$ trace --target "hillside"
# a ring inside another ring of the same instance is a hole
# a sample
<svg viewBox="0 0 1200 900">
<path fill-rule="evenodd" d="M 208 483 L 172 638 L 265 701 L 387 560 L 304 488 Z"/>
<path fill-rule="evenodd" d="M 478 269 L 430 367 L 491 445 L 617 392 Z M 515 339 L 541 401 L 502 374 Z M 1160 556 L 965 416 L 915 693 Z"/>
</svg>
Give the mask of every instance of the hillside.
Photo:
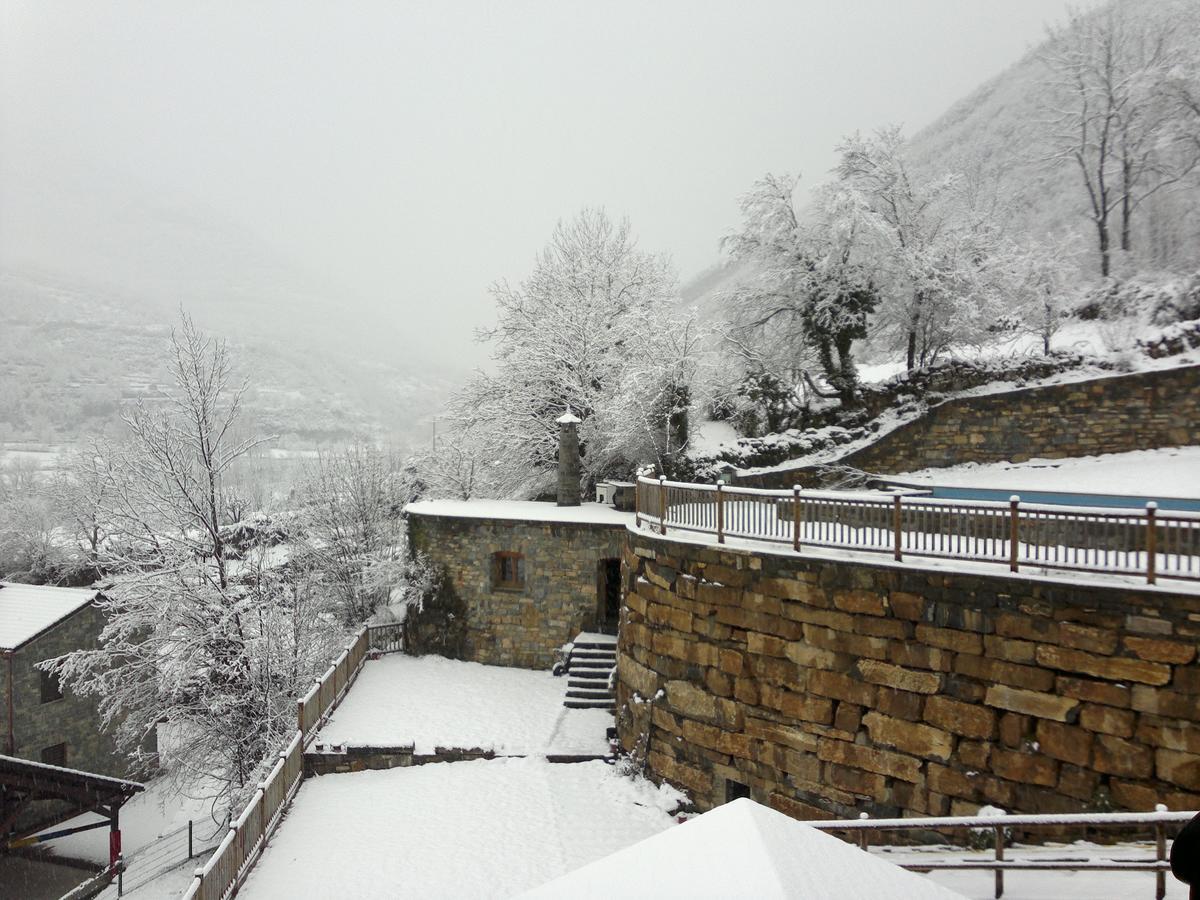
<svg viewBox="0 0 1200 900">
<path fill-rule="evenodd" d="M 978 184 L 987 185 L 1010 210 L 1012 231 L 1035 238 L 1044 235 L 1078 234 L 1081 248 L 1090 253 L 1095 242 L 1092 227 L 1084 214 L 1086 199 L 1078 170 L 1073 165 L 1049 162 L 1052 150 L 1044 134 L 1050 101 L 1049 70 L 1040 57 L 1043 47 L 1035 47 L 1003 73 L 977 87 L 930 124 L 915 132 L 909 142 L 909 161 L 915 171 L 930 176 L 959 171 Z M 1153 196 L 1144 204 L 1135 243 L 1139 267 L 1150 270 L 1200 267 L 1200 179 L 1194 179 Z M 1200 57 L 1200 5 L 1190 0 L 1124 0 L 1125 4 L 1152 21 L 1170 21 Z M 1085 254 L 1084 263 L 1089 272 L 1095 271 L 1095 263 Z"/>
<path fill-rule="evenodd" d="M 996 222 L 1014 237 L 1036 242 L 1047 236 L 1069 244 L 1074 236 L 1083 278 L 1091 280 L 1097 270 L 1094 227 L 1086 217 L 1087 197 L 1079 172 L 1071 163 L 1050 162 L 1052 151 L 1044 132 L 1051 92 L 1048 67 L 1040 58 L 1044 45 L 1034 47 L 1001 74 L 976 87 L 929 124 L 908 123 L 907 161 L 913 173 L 934 180 L 952 172 L 962 174 L 989 206 L 993 202 L 1002 211 Z M 1134 260 L 1116 260 L 1114 273 L 1119 277 L 1138 273 L 1153 276 L 1162 271 L 1187 272 L 1200 268 L 1200 178 L 1194 171 L 1189 179 L 1146 199 L 1135 219 Z M 1200 58 L 1200 4 L 1192 0 L 1119 0 L 1152 21 L 1169 21 Z M 721 315 L 720 295 L 737 282 L 739 267 L 719 261 L 684 285 L 684 300 L 705 315 Z M 830 173 L 806 173 L 799 190 L 806 193 L 828 177 Z M 859 129 L 866 134 L 886 122 L 862 122 Z M 796 200 L 803 207 L 803 195 Z"/>
<path fill-rule="evenodd" d="M 6 389 L 0 393 L 0 438 L 5 442 L 74 442 L 95 433 L 114 431 L 122 403 L 156 395 L 167 380 L 163 357 L 170 331 L 170 316 L 163 314 L 158 304 L 50 278 L 9 272 L 0 276 L 0 377 Z M 306 447 L 345 442 L 360 437 L 404 447 L 423 437 L 429 427 L 429 416 L 440 406 L 451 386 L 450 378 L 405 363 L 399 355 L 393 365 L 350 356 L 340 349 L 294 338 L 272 340 L 232 325 L 226 334 L 214 333 L 229 340 L 238 372 L 251 383 L 244 406 L 246 425 L 259 433 L 278 434 L 282 446 Z"/>
</svg>

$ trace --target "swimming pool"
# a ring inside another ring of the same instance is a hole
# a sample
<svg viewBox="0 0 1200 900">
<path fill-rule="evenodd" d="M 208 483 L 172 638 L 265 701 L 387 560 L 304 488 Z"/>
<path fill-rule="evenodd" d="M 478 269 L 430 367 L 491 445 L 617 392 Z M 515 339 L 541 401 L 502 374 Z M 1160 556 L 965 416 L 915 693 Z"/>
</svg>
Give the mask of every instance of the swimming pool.
<svg viewBox="0 0 1200 900">
<path fill-rule="evenodd" d="M 972 500 L 1007 502 L 1016 494 L 1024 503 L 1110 508 L 1143 509 L 1148 502 L 1155 501 L 1160 509 L 1196 512 L 1200 512 L 1200 499 L 1126 495 L 1110 495 L 1068 492 L 1024 491 L 1016 487 L 1004 490 L 972 487 L 961 487 L 933 484 L 923 484 L 887 479 L 884 484 L 892 486 L 929 492 L 925 495 L 941 499 Z"/>
</svg>

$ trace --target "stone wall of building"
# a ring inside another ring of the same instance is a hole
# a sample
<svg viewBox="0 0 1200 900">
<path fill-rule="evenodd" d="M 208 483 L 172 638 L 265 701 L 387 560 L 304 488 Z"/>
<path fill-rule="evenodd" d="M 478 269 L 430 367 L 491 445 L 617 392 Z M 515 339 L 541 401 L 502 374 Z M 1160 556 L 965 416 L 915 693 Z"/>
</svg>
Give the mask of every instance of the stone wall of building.
<svg viewBox="0 0 1200 900">
<path fill-rule="evenodd" d="M 1200 421 L 1200 367 L 1195 365 L 948 400 L 931 408 L 925 415 L 892 431 L 866 447 L 848 454 L 836 462 L 871 472 L 890 474 L 974 462 L 1022 461 L 1032 458 L 1061 458 L 1195 444 L 1198 439 L 1196 423 Z M 814 475 L 794 469 L 737 478 L 738 483 L 771 488 L 787 488 Z"/>
<path fill-rule="evenodd" d="M 989 803 L 1014 812 L 1049 813 L 1104 809 L 1150 810 L 1159 801 L 1174 809 L 1200 809 L 1200 593 L 1165 588 L 1073 583 L 1042 577 L 929 570 L 886 562 L 865 564 L 708 546 L 631 532 L 624 562 L 628 587 L 619 640 L 618 726 L 623 747 L 647 762 L 649 772 L 690 792 L 702 810 L 725 801 L 730 782 L 749 787 L 752 798 L 797 817 L 970 814 Z"/>
<path fill-rule="evenodd" d="M 553 664 L 555 650 L 584 630 L 597 629 L 599 612 L 599 564 L 604 559 L 620 559 L 625 525 L 543 522 L 415 514 L 408 516 L 412 548 L 426 554 L 446 571 L 451 587 L 466 607 L 468 636 L 466 658 L 483 663 L 531 668 L 548 668 Z M 498 589 L 493 586 L 493 553 L 515 552 L 523 555 L 525 585 L 521 591 Z"/>
<path fill-rule="evenodd" d="M 41 703 L 41 674 L 34 664 L 73 650 L 95 647 L 104 618 L 95 606 L 86 606 L 12 654 L 12 676 L 13 732 L 16 756 L 40 762 L 42 750 L 60 743 L 66 743 L 66 766 L 96 773 L 122 777 L 128 774 L 127 760 L 117 752 L 111 735 L 102 729 L 95 698 L 79 696 L 64 688 L 62 699 Z M 7 682 L 8 660 L 0 660 L 0 682 Z M 0 697 L 7 697 L 8 683 L 0 683 Z M 1 723 L 7 733 L 8 721 Z"/>
</svg>

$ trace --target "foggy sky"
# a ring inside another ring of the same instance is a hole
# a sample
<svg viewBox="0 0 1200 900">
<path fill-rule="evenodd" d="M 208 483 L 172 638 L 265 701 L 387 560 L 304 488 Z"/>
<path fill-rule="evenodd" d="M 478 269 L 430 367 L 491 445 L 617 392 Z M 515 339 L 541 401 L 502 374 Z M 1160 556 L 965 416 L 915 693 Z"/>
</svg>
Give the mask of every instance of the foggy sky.
<svg viewBox="0 0 1200 900">
<path fill-rule="evenodd" d="M 243 267 L 285 270 L 323 297 L 318 315 L 338 324 L 355 318 L 397 348 L 421 335 L 420 348 L 473 362 L 472 330 L 492 318 L 487 286 L 498 278 L 521 279 L 558 219 L 590 204 L 630 217 L 644 248 L 670 253 L 684 280 L 718 261 L 718 239 L 737 222 L 737 197 L 765 172 L 800 171 L 809 186 L 826 176 L 839 137 L 894 121 L 916 131 L 1034 45 L 1068 4 L 1055 0 L 795 0 L 791 2 L 481 3 L 56 3 L 3 1 L 0 40 L 0 264 L 72 271 L 156 293 L 202 269 L 239 279 Z M 255 315 L 272 313 L 269 296 Z"/>
</svg>

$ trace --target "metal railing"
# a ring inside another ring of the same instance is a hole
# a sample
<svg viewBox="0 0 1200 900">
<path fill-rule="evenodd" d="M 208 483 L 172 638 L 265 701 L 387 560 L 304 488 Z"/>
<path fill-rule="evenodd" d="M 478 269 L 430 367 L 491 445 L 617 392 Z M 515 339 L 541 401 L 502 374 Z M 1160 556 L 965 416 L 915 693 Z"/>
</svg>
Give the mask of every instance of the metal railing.
<svg viewBox="0 0 1200 900">
<path fill-rule="evenodd" d="M 1166 876 L 1170 869 L 1167 854 L 1167 828 L 1174 826 L 1181 827 L 1196 816 L 1196 812 L 1169 812 L 1160 804 L 1153 813 L 1013 815 L 887 819 L 869 819 L 865 812 L 860 819 L 820 821 L 809 821 L 810 825 L 827 832 L 842 832 L 851 835 L 862 850 L 867 851 L 873 831 L 891 833 L 916 830 L 942 833 L 958 830 L 991 830 L 994 842 L 992 859 L 912 861 L 900 864 L 905 869 L 923 872 L 938 870 L 977 870 L 994 872 L 995 898 L 1004 895 L 1004 871 L 1097 871 L 1152 872 L 1156 877 L 1156 900 L 1163 900 L 1166 888 Z M 1013 829 L 1028 831 L 1065 828 L 1130 830 L 1144 828 L 1154 837 L 1155 857 L 1151 859 L 1085 861 L 1079 860 L 1037 860 L 1006 857 L 1006 850 L 1013 849 L 1007 838 Z"/>
<path fill-rule="evenodd" d="M 234 894 L 257 859 L 303 779 L 303 750 L 340 702 L 358 674 L 368 655 L 370 630 L 365 625 L 303 698 L 297 701 L 298 728 L 288 744 L 278 753 L 275 764 L 204 865 L 196 870 L 194 878 L 182 900 L 224 900 Z"/>
<path fill-rule="evenodd" d="M 216 846 L 215 835 L 206 839 L 197 835 L 194 821 L 190 820 L 186 824 L 161 836 L 125 857 L 117 878 L 117 883 L 98 895 L 101 900 L 113 897 L 119 897 L 148 883 L 164 872 L 174 868 Z"/>
<path fill-rule="evenodd" d="M 1022 504 L 1016 495 L 1009 502 L 945 500 L 916 496 L 801 490 L 781 491 L 681 483 L 640 477 L 636 489 L 636 521 L 665 535 L 671 529 L 714 535 L 720 544 L 731 538 L 790 544 L 795 551 L 811 546 L 890 554 L 897 561 L 909 556 L 953 559 L 1006 565 L 1014 572 L 1026 567 L 1141 576 L 1153 585 L 1159 577 L 1200 580 L 1200 514 L 1159 510 L 1152 502 L 1143 510 Z"/>
</svg>

